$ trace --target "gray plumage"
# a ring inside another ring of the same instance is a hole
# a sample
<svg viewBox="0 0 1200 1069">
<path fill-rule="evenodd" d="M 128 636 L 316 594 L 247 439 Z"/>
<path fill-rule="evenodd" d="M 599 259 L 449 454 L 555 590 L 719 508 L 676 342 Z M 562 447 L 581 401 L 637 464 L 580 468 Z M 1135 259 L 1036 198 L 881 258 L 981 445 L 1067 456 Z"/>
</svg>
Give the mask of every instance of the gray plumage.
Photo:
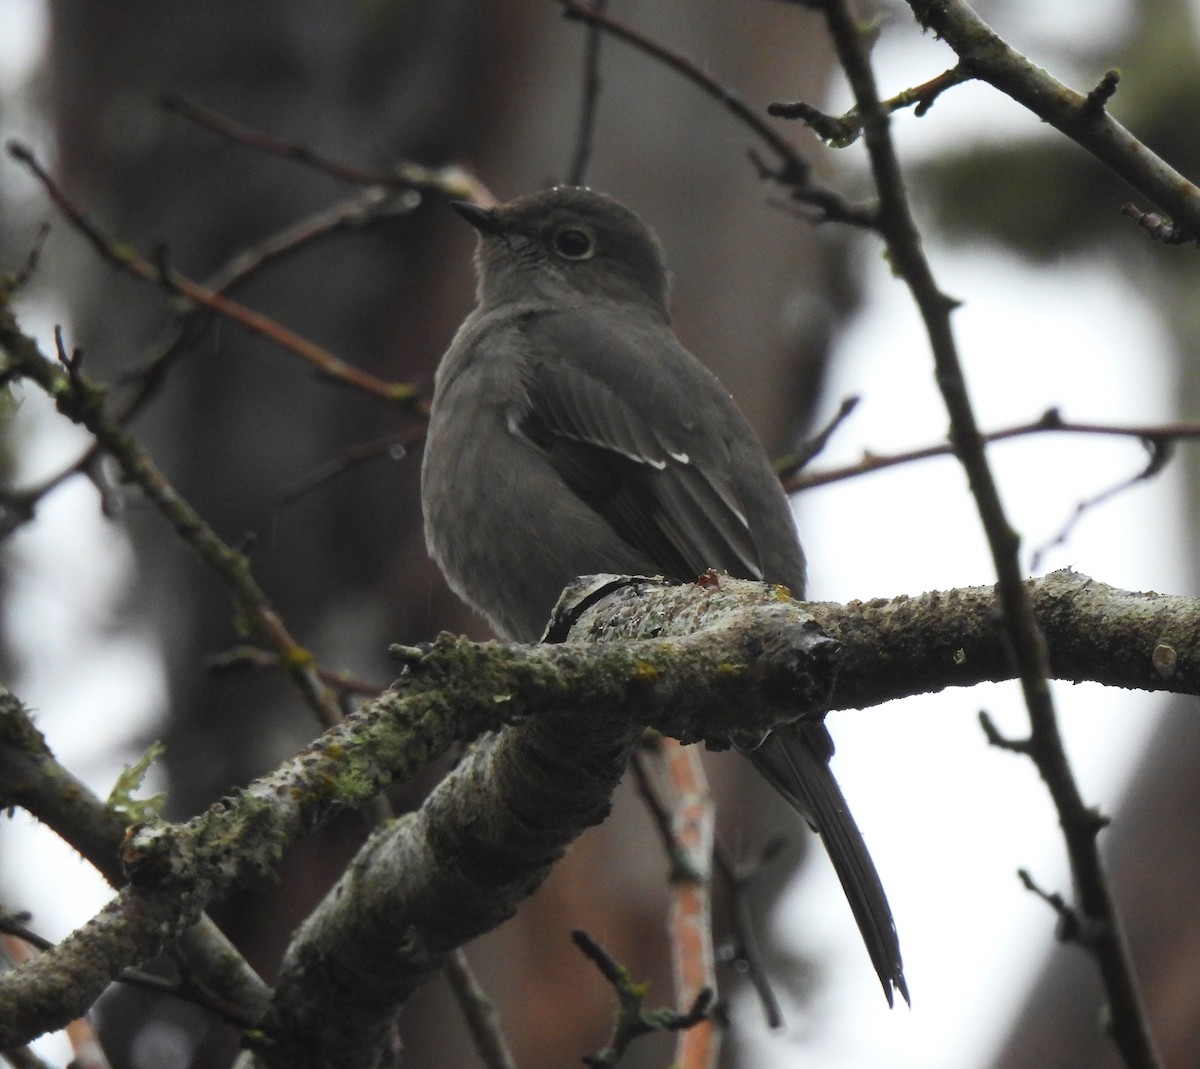
<svg viewBox="0 0 1200 1069">
<path fill-rule="evenodd" d="M 487 617 L 502 637 L 537 642 L 565 585 L 575 576 L 600 572 L 658 575 L 689 582 L 709 568 L 786 585 L 799 598 L 805 591 L 805 562 L 784 493 L 757 438 L 720 382 L 678 342 L 669 323 L 666 264 L 656 236 L 635 214 L 605 194 L 562 186 L 488 210 L 455 205 L 480 234 L 477 256 L 478 305 L 464 322 L 438 368 L 422 473 L 426 544 L 455 592 Z M 834 747 L 823 724 L 809 724 L 774 734 L 748 757 L 766 778 L 822 835 L 890 1004 L 896 989 L 908 1000 L 896 932 L 882 884 L 827 763 Z"/>
</svg>

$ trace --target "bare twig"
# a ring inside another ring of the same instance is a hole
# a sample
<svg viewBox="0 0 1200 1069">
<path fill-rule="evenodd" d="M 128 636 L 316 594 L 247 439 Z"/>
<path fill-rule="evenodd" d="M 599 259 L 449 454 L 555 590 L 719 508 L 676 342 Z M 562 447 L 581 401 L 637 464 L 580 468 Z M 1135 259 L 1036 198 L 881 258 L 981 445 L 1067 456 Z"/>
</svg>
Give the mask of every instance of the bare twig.
<svg viewBox="0 0 1200 1069">
<path fill-rule="evenodd" d="M 586 28 L 586 43 L 583 67 L 584 77 L 579 121 L 577 125 L 575 149 L 567 178 L 568 185 L 583 185 L 591 154 L 600 94 L 599 64 L 601 43 L 601 31 L 598 25 L 591 23 Z M 592 8 L 603 15 L 607 5 L 607 0 L 593 0 Z"/>
<path fill-rule="evenodd" d="M 1031 752 L 1031 742 L 1029 738 L 1014 738 L 1004 735 L 999 729 L 989 713 L 985 710 L 980 710 L 978 717 L 979 723 L 989 745 L 1008 752 L 1028 757 Z"/>
<path fill-rule="evenodd" d="M 33 339 L 22 333 L 9 308 L 0 305 L 0 347 L 6 349 L 13 372 L 33 381 L 55 400 L 60 412 L 86 428 L 120 467 L 126 479 L 139 487 L 149 502 L 176 528 L 182 539 L 221 577 L 234 599 L 240 614 L 251 624 L 262 640 L 278 654 L 298 689 L 325 725 L 335 723 L 341 716 L 336 699 L 316 674 L 311 653 L 296 643 L 252 575 L 246 557 L 219 538 L 215 531 L 180 497 L 150 457 L 105 408 L 105 391 L 80 373 L 75 362 L 65 368 L 44 356 Z"/>
<path fill-rule="evenodd" d="M 714 997 L 712 989 L 701 989 L 687 1012 L 681 1014 L 669 1009 L 644 1010 L 645 992 L 644 985 L 633 982 L 626 971 L 604 948 L 585 932 L 578 929 L 572 932 L 572 941 L 594 964 L 613 988 L 618 1000 L 618 1010 L 611 1037 L 606 1047 L 596 1054 L 583 1056 L 582 1061 L 592 1069 L 615 1069 L 632 1042 L 641 1036 L 660 1030 L 687 1031 L 707 1021 Z M 679 1063 L 682 1069 L 693 1069 L 698 1063 Z"/>
<path fill-rule="evenodd" d="M 720 103 L 757 136 L 781 162 L 793 178 L 806 178 L 810 169 L 809 163 L 796 152 L 795 148 L 753 109 L 749 107 L 738 93 L 720 83 L 689 57 L 656 41 L 627 24 L 605 13 L 603 4 L 581 0 L 559 0 L 566 18 L 582 21 L 600 28 L 651 56 L 678 73 Z"/>
<path fill-rule="evenodd" d="M 793 483 L 800 477 L 799 473 L 818 455 L 825 449 L 834 434 L 842 424 L 855 410 L 861 399 L 855 395 L 843 399 L 838 410 L 825 426 L 803 443 L 800 449 L 777 460 L 774 465 L 788 493 L 800 488 Z"/>
<path fill-rule="evenodd" d="M 39 935 L 28 926 L 31 916 L 28 912 L 12 913 L 4 910 L 0 915 L 0 933 L 6 937 L 5 945 L 11 956 L 18 960 L 24 960 L 25 952 L 20 951 L 14 952 L 17 942 L 9 942 L 10 939 L 23 943 L 37 950 L 46 950 L 53 946 L 52 942 Z"/>
<path fill-rule="evenodd" d="M 849 203 L 839 195 L 819 185 L 814 179 L 809 162 L 734 90 L 722 84 L 690 57 L 667 46 L 602 10 L 602 5 L 584 0 L 559 0 L 565 18 L 582 21 L 599 28 L 657 60 L 676 72 L 726 108 L 764 145 L 773 162 L 769 163 L 752 149 L 749 157 L 761 176 L 785 187 L 793 200 L 817 210 L 817 221 L 835 220 L 859 227 L 873 227 L 873 211 Z"/>
<path fill-rule="evenodd" d="M 1031 570 L 1035 572 L 1040 569 L 1042 558 L 1052 549 L 1064 544 L 1077 524 L 1089 510 L 1106 502 L 1134 487 L 1153 478 L 1161 472 L 1172 455 L 1171 441 L 1142 439 L 1149 454 L 1146 464 L 1136 473 L 1077 503 L 1068 519 L 1052 538 L 1034 550 L 1031 559 Z"/>
<path fill-rule="evenodd" d="M 271 319 L 193 282 L 162 263 L 154 264 L 142 258 L 128 246 L 113 240 L 67 196 L 25 145 L 9 141 L 9 154 L 28 168 L 39 180 L 51 198 L 77 230 L 86 237 L 103 259 L 136 278 L 162 287 L 232 321 L 290 351 L 308 362 L 323 375 L 333 378 L 390 402 L 411 403 L 417 395 L 412 385 L 385 382 L 349 364 Z"/>
<path fill-rule="evenodd" d="M 1087 949 L 1088 936 L 1078 913 L 1070 907 L 1061 895 L 1056 892 L 1047 892 L 1036 883 L 1027 869 L 1018 869 L 1017 875 L 1025 889 L 1044 901 L 1057 915 L 1056 936 L 1060 942 L 1076 942 Z"/>
<path fill-rule="evenodd" d="M 201 284 L 202 288 L 219 296 L 227 296 L 267 268 L 344 231 L 362 231 L 373 225 L 414 209 L 421 199 L 410 190 L 394 190 L 381 187 L 369 187 L 348 200 L 317 212 L 238 252 Z M 151 349 L 141 365 L 121 377 L 121 384 L 134 383 L 137 387 L 132 396 L 122 401 L 118 416 L 123 424 L 132 419 L 154 395 L 176 360 L 211 321 L 213 314 L 204 304 L 182 311 Z M 427 403 L 416 398 L 413 402 L 419 411 Z"/>
<path fill-rule="evenodd" d="M 30 246 L 25 263 L 5 284 L 10 293 L 15 293 L 21 289 L 36 272 L 42 250 L 50 231 L 49 223 L 42 223 L 39 227 Z"/>
<path fill-rule="evenodd" d="M 463 951 L 459 949 L 449 954 L 444 971 L 455 997 L 467 1023 L 477 1052 L 486 1069 L 515 1069 L 515 1063 L 499 1022 L 495 1006 L 477 981 Z"/>
<path fill-rule="evenodd" d="M 279 671 L 284 667 L 279 655 L 254 647 L 242 645 L 228 650 L 223 653 L 211 655 L 205 659 L 205 666 L 215 674 L 231 673 L 249 669 L 264 671 Z M 342 693 L 371 697 L 378 695 L 384 688 L 380 686 L 347 674 L 316 665 L 315 669 L 326 684 Z"/>
<path fill-rule="evenodd" d="M 1036 419 L 983 434 L 983 441 L 993 443 L 1043 433 L 1087 434 L 1139 439 L 1157 458 L 1161 452 L 1167 454 L 1146 476 L 1156 474 L 1169 457 L 1170 445 L 1176 441 L 1200 438 L 1200 422 L 1186 421 L 1128 426 L 1065 420 L 1057 409 L 1051 408 Z M 802 470 L 805 455 L 784 457 L 777 464 L 785 489 L 790 493 L 838 482 L 915 461 L 955 455 L 953 444 L 946 442 L 893 454 L 867 452 L 854 464 L 812 472 Z M 840 421 L 840 411 L 834 421 Z"/>
<path fill-rule="evenodd" d="M 226 295 L 268 267 L 343 230 L 358 230 L 412 208 L 412 201 L 420 201 L 415 193 L 370 187 L 350 200 L 317 213 L 239 252 L 201 285 L 216 296 Z M 120 386 L 134 385 L 133 391 L 114 400 L 115 418 L 124 425 L 134 418 L 157 391 L 175 361 L 210 322 L 213 314 L 204 304 L 182 311 L 140 366 L 119 377 Z M 100 449 L 94 444 L 76 461 L 34 486 L 0 493 L 0 539 L 33 517 L 39 502 L 68 480 L 79 474 L 95 476 Z M 422 418 L 428 415 L 428 401 L 414 394 L 409 406 Z M 115 495 L 104 494 L 106 501 Z"/>
<path fill-rule="evenodd" d="M 1177 245 L 1200 242 L 1200 237 L 1180 226 L 1174 224 L 1157 213 L 1142 211 L 1134 205 L 1127 203 L 1121 207 L 1121 213 L 1130 218 L 1154 241 L 1167 245 Z"/>
<path fill-rule="evenodd" d="M 384 437 L 349 447 L 339 455 L 285 488 L 279 498 L 277 507 L 282 509 L 302 499 L 317 488 L 364 464 L 383 459 L 398 461 L 413 447 L 419 444 L 425 436 L 426 427 L 423 422 Z M 428 415 L 428 403 L 422 402 L 417 405 L 418 414 Z"/>
<path fill-rule="evenodd" d="M 962 0 L 907 0 L 919 23 L 946 41 L 977 79 L 988 82 L 1081 146 L 1170 217 L 1174 225 L 1191 240 L 1200 239 L 1200 189 L 1145 146 L 1109 114 L 1104 105 L 1116 89 L 1116 80 L 1109 71 L 1094 90 L 1084 96 L 1073 91 L 1007 44 Z"/>
<path fill-rule="evenodd" d="M 161 100 L 163 107 L 228 141 L 248 147 L 259 152 L 297 161 L 341 181 L 362 186 L 398 187 L 458 200 L 467 200 L 485 207 L 496 205 L 496 198 L 479 180 L 460 167 L 430 168 L 411 161 L 402 161 L 385 170 L 363 170 L 327 156 L 305 145 L 277 138 L 242 124 L 176 94 L 167 94 Z"/>
<path fill-rule="evenodd" d="M 781 836 L 769 840 L 750 865 L 735 863 L 727 851 L 718 844 L 714 852 L 717 865 L 729 885 L 731 904 L 731 926 L 735 941 L 727 958 L 744 969 L 760 1001 L 768 1027 L 775 1029 L 784 1025 L 783 1014 L 770 982 L 758 942 L 755 922 L 750 912 L 747 888 L 779 852 L 785 841 Z"/>
<path fill-rule="evenodd" d="M 857 141 L 862 131 L 862 121 L 856 107 L 839 117 L 832 116 L 804 102 L 772 103 L 767 108 L 768 114 L 782 118 L 799 119 L 807 124 L 825 141 L 837 148 L 847 147 Z M 971 80 L 973 76 L 966 64 L 959 64 L 921 84 L 905 90 L 888 99 L 880 101 L 880 106 L 889 114 L 913 105 L 915 115 L 922 116 L 930 109 L 940 95 L 951 87 Z"/>
<path fill-rule="evenodd" d="M 823 7 L 834 44 L 855 96 L 880 203 L 879 222 L 893 266 L 908 285 L 928 332 L 939 386 L 951 422 L 950 437 L 975 499 L 995 565 L 1004 627 L 1031 720 L 1030 753 L 1049 788 L 1061 821 L 1084 915 L 1099 931 L 1093 946 L 1113 1015 L 1113 1036 L 1129 1066 L 1145 1069 L 1159 1064 L 1097 844 L 1098 825 L 1093 811 L 1085 805 L 1069 768 L 1058 727 L 1048 680 L 1050 672 L 1047 650 L 1020 567 L 1019 538 L 1006 517 L 969 398 L 949 318 L 956 304 L 939 290 L 924 253 L 890 135 L 888 113 L 881 107 L 861 28 L 844 0 L 824 0 Z M 967 11 L 966 5 L 953 0 L 909 2 L 944 33 L 933 11 Z M 1093 128 L 1110 119 L 1080 105 L 1072 105 L 1072 117 L 1082 109 Z M 1033 68 L 1023 57 L 1016 57 L 1024 68 Z"/>
</svg>

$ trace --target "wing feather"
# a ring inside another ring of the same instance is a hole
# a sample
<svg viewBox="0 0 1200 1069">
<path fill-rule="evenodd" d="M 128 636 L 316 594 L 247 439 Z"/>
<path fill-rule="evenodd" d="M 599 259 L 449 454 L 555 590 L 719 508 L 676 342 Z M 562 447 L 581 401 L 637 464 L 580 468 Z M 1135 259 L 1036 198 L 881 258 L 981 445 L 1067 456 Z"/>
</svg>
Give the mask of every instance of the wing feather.
<svg viewBox="0 0 1200 1069">
<path fill-rule="evenodd" d="M 599 315 L 571 315 L 569 339 L 561 317 L 546 311 L 526 317 L 521 325 L 530 355 L 525 370 L 528 404 L 516 421 L 519 431 L 539 446 L 570 488 L 608 521 L 615 531 L 671 577 L 687 581 L 711 567 L 747 578 L 764 578 L 763 559 L 739 493 L 729 443 L 745 422 L 722 386 L 679 343 L 661 320 L 621 321 L 617 331 Z M 708 418 L 702 426 L 693 415 L 697 408 Z M 785 513 L 786 537 L 796 543 Z"/>
</svg>

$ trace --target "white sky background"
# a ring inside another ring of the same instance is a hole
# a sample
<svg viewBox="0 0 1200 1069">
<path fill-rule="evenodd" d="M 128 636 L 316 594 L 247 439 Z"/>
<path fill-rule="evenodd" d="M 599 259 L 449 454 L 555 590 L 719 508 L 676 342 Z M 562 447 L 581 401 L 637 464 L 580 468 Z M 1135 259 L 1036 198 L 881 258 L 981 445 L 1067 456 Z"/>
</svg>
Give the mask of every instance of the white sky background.
<svg viewBox="0 0 1200 1069">
<path fill-rule="evenodd" d="M 815 864 L 795 891 L 795 908 L 777 920 L 781 935 L 820 955 L 832 981 L 807 1021 L 790 1014 L 788 1030 L 767 1036 L 755 1005 L 740 1007 L 741 1033 L 764 1067 L 968 1069 L 985 1063 L 1053 933 L 1053 917 L 1016 880 L 1015 869 L 1026 865 L 1048 889 L 1069 888 L 1055 816 L 1028 761 L 987 748 L 975 719 L 983 707 L 1015 735 L 1025 727 L 1014 684 L 953 691 L 830 719 L 840 749 L 836 768 L 889 890 L 902 940 L 914 1008 L 888 1011 L 830 868 Z M 1031 419 L 1053 405 L 1071 419 L 1105 422 L 1164 421 L 1174 416 L 1154 314 L 1107 265 L 1070 262 L 1036 269 L 986 248 L 946 250 L 929 231 L 926 239 L 941 287 L 965 302 L 954 321 L 980 421 L 986 429 Z M 104 794 L 163 698 L 159 669 L 146 644 L 105 630 L 131 563 L 123 538 L 97 514 L 94 490 L 78 481 L 45 502 L 38 520 L 5 547 L 12 584 L 4 610 L 18 647 L 26 641 L 29 670 L 16 684 L 63 762 Z M 994 576 L 963 475 L 952 460 L 908 466 L 808 493 L 799 504 L 799 521 L 811 564 L 813 598 L 841 600 L 991 582 Z M 920 323 L 906 292 L 877 257 L 872 265 L 866 311 L 842 340 L 826 411 L 851 392 L 864 399 L 818 462 L 821 467 L 857 460 L 864 448 L 887 453 L 939 441 L 947 426 Z M 1164 476 L 1092 511 L 1042 568 L 1070 566 L 1129 589 L 1177 589 L 1182 554 L 1176 466 Z M 1137 443 L 1043 435 L 992 450 L 1006 507 L 1024 538 L 1025 557 L 1059 528 L 1075 503 L 1138 469 L 1145 457 Z M 37 929 L 56 939 L 93 912 L 108 894 L 90 869 L 20 813 L 0 823 L 0 851 L 9 861 L 0 890 L 7 907 L 37 905 Z M 1067 747 L 1087 799 L 1113 812 L 1126 774 L 1158 706 L 1148 696 L 1057 686 Z M 1072 70 L 1058 47 L 1087 31 L 1099 43 L 1120 26 L 1121 0 L 1060 0 L 1054 5 L 1014 2 L 990 13 L 999 30 L 1062 78 L 1082 87 L 1103 71 Z M 984 86 L 953 89 L 923 121 L 902 114 L 894 123 L 904 163 L 982 130 L 1045 136 L 1037 120 Z M 911 29 L 900 12 L 874 54 L 882 93 L 923 81 L 951 64 L 949 49 Z M 39 0 L 4 0 L 0 13 L 0 91 L 8 98 L 37 55 Z M 29 390 L 20 418 L 36 431 L 23 452 L 23 484 L 73 459 L 82 442 Z M 60 1042 L 48 1041 L 38 1049 L 61 1062 L 68 1056 Z M 58 674 L 64 662 L 82 667 L 75 679 Z M 63 316 L 47 308 L 41 335 Z M 37 864 L 15 872 L 12 859 L 31 857 Z"/>
<path fill-rule="evenodd" d="M 950 691 L 829 718 L 840 751 L 834 765 L 889 891 L 902 944 L 914 1009 L 888 1011 L 830 866 L 814 866 L 794 890 L 795 913 L 776 919 L 780 934 L 819 954 L 831 981 L 809 1019 L 773 1036 L 758 1031 L 755 1063 L 772 1067 L 963 1069 L 987 1064 L 1053 940 L 1054 916 L 1017 881 L 1016 869 L 1026 866 L 1044 888 L 1071 893 L 1057 817 L 1030 762 L 987 747 L 976 719 L 983 708 L 1014 737 L 1028 729 L 1016 683 Z M 1109 264 L 1068 260 L 1036 267 L 991 247 L 947 248 L 927 226 L 923 235 L 942 289 L 965 303 L 953 320 L 977 415 L 984 430 L 1026 421 L 1057 405 L 1068 419 L 1106 423 L 1163 422 L 1175 416 L 1165 361 L 1167 343 L 1151 308 Z M 810 492 L 798 503 L 798 521 L 811 564 L 810 597 L 838 601 L 992 582 L 995 574 L 964 475 L 953 459 L 918 463 Z M 841 341 L 826 407 L 829 415 L 844 395 L 861 394 L 862 402 L 814 467 L 853 463 L 864 451 L 897 452 L 943 440 L 947 422 L 918 315 L 904 288 L 878 258 L 871 269 L 866 312 Z M 989 452 L 1010 520 L 1022 535 L 1023 563 L 1067 521 L 1074 505 L 1141 469 L 1146 455 L 1134 441 L 1041 435 L 995 447 Z M 1045 554 L 1039 572 L 1068 566 L 1128 589 L 1179 590 L 1183 544 L 1178 465 L 1164 476 L 1088 513 L 1065 545 Z M 1160 709 L 1155 696 L 1055 683 L 1054 690 L 1067 750 L 1086 799 L 1111 814 Z M 1060 0 L 1054 5 L 1015 2 L 987 12 L 1000 33 L 1060 78 L 1083 89 L 1106 69 L 1076 68 L 1060 50 L 1067 43 L 1097 49 L 1122 26 L 1125 4 Z M 892 124 L 904 164 L 972 138 L 1059 136 L 986 85 L 951 89 L 921 121 L 902 113 Z M 950 49 L 911 27 L 900 12 L 875 49 L 876 73 L 883 95 L 926 80 L 954 62 Z M 739 1018 L 751 1033 L 757 1007 L 746 1004 Z"/>
</svg>

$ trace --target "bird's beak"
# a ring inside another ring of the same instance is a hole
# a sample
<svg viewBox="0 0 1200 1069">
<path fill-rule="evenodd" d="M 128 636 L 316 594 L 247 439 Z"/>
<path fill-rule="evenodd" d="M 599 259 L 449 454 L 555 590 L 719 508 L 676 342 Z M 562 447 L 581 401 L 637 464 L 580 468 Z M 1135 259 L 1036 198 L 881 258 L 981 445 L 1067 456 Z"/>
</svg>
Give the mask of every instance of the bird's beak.
<svg viewBox="0 0 1200 1069">
<path fill-rule="evenodd" d="M 502 226 L 494 210 L 484 208 L 467 201 L 456 200 L 450 202 L 453 209 L 478 231 L 485 234 L 494 234 L 501 232 Z"/>
</svg>

